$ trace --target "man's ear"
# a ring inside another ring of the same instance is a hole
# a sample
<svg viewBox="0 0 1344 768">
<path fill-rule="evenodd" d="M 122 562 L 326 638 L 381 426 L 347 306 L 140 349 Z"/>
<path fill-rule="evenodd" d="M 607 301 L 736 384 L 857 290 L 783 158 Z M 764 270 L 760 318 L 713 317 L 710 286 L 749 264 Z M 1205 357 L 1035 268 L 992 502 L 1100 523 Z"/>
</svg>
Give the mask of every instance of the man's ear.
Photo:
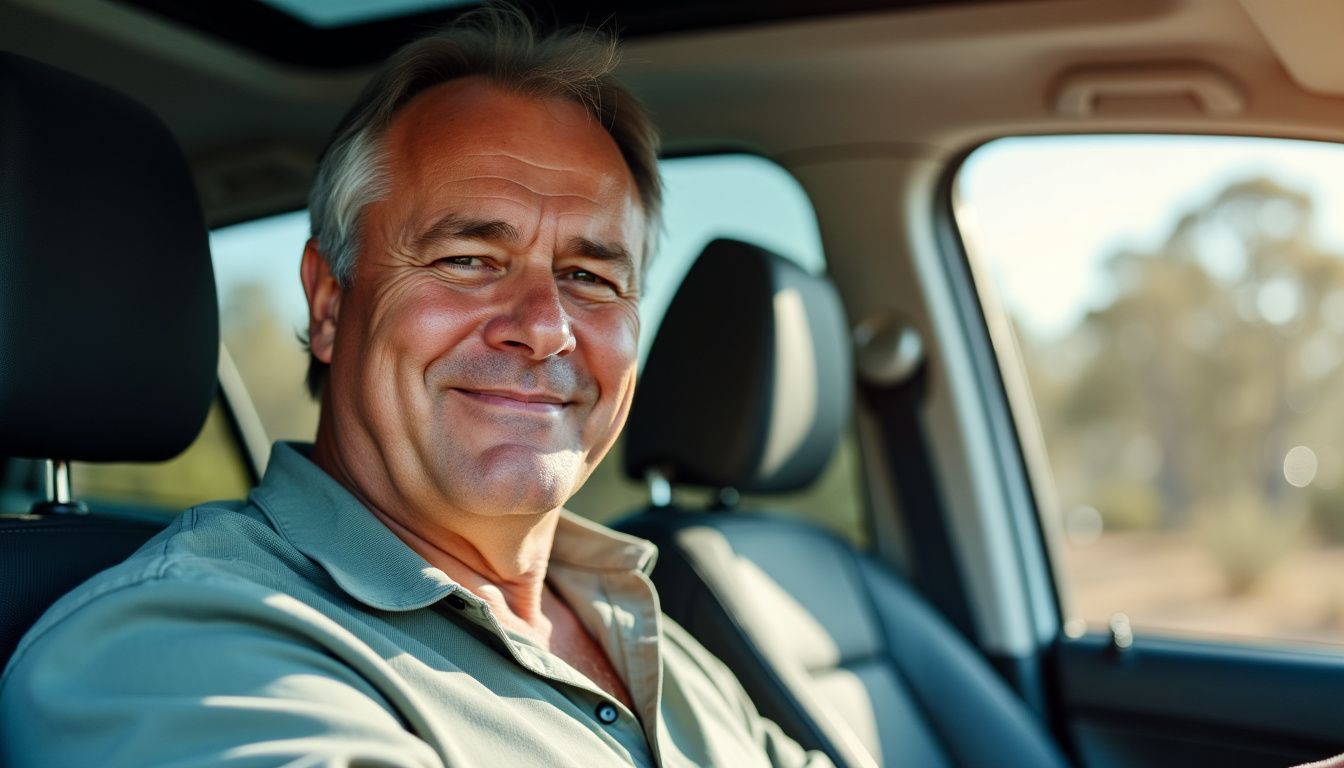
<svg viewBox="0 0 1344 768">
<path fill-rule="evenodd" d="M 332 273 L 326 259 L 319 250 L 315 238 L 310 238 L 306 243 L 301 264 L 301 277 L 309 308 L 308 343 L 313 357 L 330 365 L 342 292 L 341 286 Z"/>
</svg>

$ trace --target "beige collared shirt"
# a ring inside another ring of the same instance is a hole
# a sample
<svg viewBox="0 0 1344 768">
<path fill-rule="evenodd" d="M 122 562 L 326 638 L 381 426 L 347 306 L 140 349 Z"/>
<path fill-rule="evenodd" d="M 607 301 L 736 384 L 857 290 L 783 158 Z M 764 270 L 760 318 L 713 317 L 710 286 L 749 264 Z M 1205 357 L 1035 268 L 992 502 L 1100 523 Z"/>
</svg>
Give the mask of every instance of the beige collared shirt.
<svg viewBox="0 0 1344 768">
<path fill-rule="evenodd" d="M 502 628 L 487 605 L 419 557 L 339 485 L 292 447 L 278 443 L 265 478 L 247 501 L 196 506 L 122 565 L 101 574 L 58 602 L 24 639 L 0 683 L 0 764 L 15 766 L 420 766 L 531 766 L 593 768 L 608 766 L 829 766 L 823 755 L 804 752 L 757 713 L 728 670 L 661 613 L 648 574 L 657 553 L 652 545 L 564 513 L 558 528 L 547 578 L 605 650 L 633 696 L 632 712 L 558 657 Z"/>
</svg>

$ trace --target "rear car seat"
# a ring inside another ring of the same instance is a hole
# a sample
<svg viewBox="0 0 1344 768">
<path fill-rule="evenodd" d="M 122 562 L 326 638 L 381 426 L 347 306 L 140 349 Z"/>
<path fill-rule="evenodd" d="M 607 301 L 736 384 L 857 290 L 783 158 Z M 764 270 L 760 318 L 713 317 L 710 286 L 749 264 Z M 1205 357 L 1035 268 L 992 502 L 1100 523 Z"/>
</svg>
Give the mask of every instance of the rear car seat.
<svg viewBox="0 0 1344 768">
<path fill-rule="evenodd" d="M 843 766 L 1067 766 L 1058 746 L 984 659 L 889 567 L 814 526 L 772 515 L 728 510 L 697 511 L 668 506 L 646 508 L 617 527 L 656 542 L 661 552 L 653 575 L 666 611 L 734 670 L 761 711 L 806 746 L 821 749 Z M 825 467 L 850 416 L 853 383 L 846 325 L 834 287 L 769 251 L 741 242 L 718 239 L 706 248 L 675 297 L 652 348 L 626 430 L 625 472 L 638 479 L 653 473 L 674 483 L 749 493 L 782 493 L 809 486 Z"/>
<path fill-rule="evenodd" d="M 215 393 L 219 340 L 214 280 L 204 219 L 185 160 L 166 127 L 144 107 L 101 86 L 16 55 L 0 52 L 0 321 L 0 456 L 52 460 L 53 499 L 35 505 L 31 514 L 0 515 L 0 669 L 5 665 L 19 638 L 53 600 L 94 573 L 123 559 L 163 526 L 85 513 L 66 485 L 68 462 L 163 461 L 182 452 L 198 434 Z"/>
</svg>

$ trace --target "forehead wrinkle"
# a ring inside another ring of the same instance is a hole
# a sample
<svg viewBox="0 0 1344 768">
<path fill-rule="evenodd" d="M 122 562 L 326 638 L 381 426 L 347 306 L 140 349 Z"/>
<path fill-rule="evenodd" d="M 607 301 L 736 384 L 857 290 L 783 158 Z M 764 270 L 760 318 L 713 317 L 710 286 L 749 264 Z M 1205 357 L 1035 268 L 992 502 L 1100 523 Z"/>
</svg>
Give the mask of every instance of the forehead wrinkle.
<svg viewBox="0 0 1344 768">
<path fill-rule="evenodd" d="M 471 240 L 515 244 L 521 240 L 521 235 L 517 227 L 507 221 L 483 217 L 472 217 L 450 212 L 437 220 L 415 238 L 415 246 L 422 250 L 434 242 L 442 240 Z"/>
<path fill-rule="evenodd" d="M 559 194 L 551 193 L 539 190 L 515 179 L 503 176 L 487 175 L 476 175 L 447 182 L 445 184 L 462 183 L 479 180 L 498 180 L 518 186 L 537 196 L 560 200 L 569 199 L 578 199 L 596 205 L 601 205 L 600 201 L 594 198 L 579 194 L 569 193 Z"/>
<path fill-rule="evenodd" d="M 455 217 L 462 221 L 479 222 L 483 223 L 494 222 L 506 224 L 519 234 L 517 239 L 521 239 L 521 230 L 507 219 L 511 217 L 487 213 L 482 215 L 466 214 L 456 211 L 451 211 L 439 217 L 422 231 L 427 233 L 441 221 L 451 217 Z M 494 201 L 508 204 L 512 207 L 528 207 L 516 198 L 502 195 L 471 194 L 473 195 L 461 195 L 462 199 L 471 202 Z M 581 214 L 568 214 L 591 218 L 590 214 L 585 213 Z M 441 206 L 440 210 L 453 206 Z M 535 213 L 529 209 L 528 214 Z"/>
<path fill-rule="evenodd" d="M 458 156 L 466 158 L 502 158 L 514 160 L 542 170 L 566 172 L 576 170 L 572 167 L 566 166 L 555 166 L 542 164 L 504 151 L 499 151 L 488 153 L 464 153 Z"/>
<path fill-rule="evenodd" d="M 464 174 L 463 180 L 472 178 L 514 180 L 520 175 L 534 177 L 545 186 L 553 182 L 563 186 L 571 186 L 579 181 L 594 196 L 629 193 L 634 190 L 633 179 L 622 158 L 620 166 L 624 173 L 597 171 L 588 164 L 579 164 L 568 166 L 554 166 L 522 158 L 502 150 L 483 153 L 457 153 L 448 162 L 449 167 Z M 524 174 L 519 174 L 517 168 L 524 165 Z"/>
</svg>

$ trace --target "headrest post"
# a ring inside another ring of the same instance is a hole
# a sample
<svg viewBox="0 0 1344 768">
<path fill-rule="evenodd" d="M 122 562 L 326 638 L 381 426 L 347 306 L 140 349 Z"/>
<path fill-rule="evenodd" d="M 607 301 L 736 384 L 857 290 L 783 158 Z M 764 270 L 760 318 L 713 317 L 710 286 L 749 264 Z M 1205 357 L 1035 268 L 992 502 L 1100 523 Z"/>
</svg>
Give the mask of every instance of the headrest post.
<svg viewBox="0 0 1344 768">
<path fill-rule="evenodd" d="M 59 504 L 67 504 L 72 501 L 73 495 L 68 462 L 57 460 L 45 460 L 46 476 L 46 489 L 47 501 Z"/>
<path fill-rule="evenodd" d="M 670 506 L 672 502 L 672 492 L 671 485 L 667 477 L 658 468 L 649 468 L 644 476 L 649 490 L 651 506 L 661 508 Z"/>
<path fill-rule="evenodd" d="M 33 514 L 84 514 L 88 512 L 87 507 L 74 499 L 69 462 L 62 460 L 45 460 L 46 500 L 35 504 L 32 510 Z"/>
</svg>

